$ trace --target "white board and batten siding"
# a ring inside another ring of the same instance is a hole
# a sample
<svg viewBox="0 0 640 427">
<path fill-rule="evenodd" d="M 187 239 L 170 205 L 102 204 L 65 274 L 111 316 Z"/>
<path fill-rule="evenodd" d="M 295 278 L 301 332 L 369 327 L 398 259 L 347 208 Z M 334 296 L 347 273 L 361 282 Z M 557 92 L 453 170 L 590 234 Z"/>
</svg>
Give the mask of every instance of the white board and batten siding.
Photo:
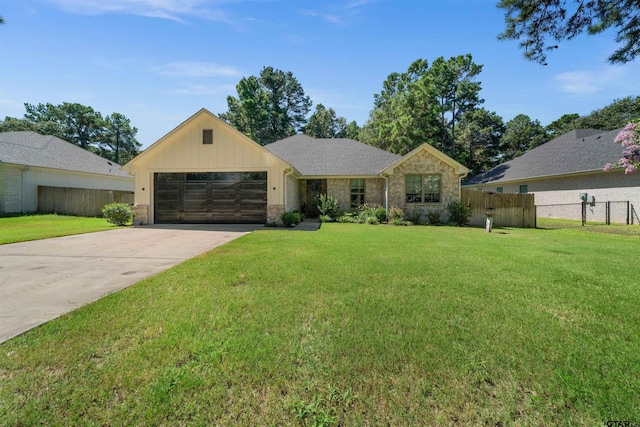
<svg viewBox="0 0 640 427">
<path fill-rule="evenodd" d="M 268 205 L 284 205 L 284 174 L 289 165 L 206 110 L 201 110 L 151 146 L 140 155 L 124 166 L 124 170 L 135 172 L 135 204 L 148 206 L 153 209 L 153 181 L 155 173 L 199 172 L 267 172 Z M 213 144 L 203 144 L 203 129 L 213 129 Z M 149 218 L 153 218 L 152 211 Z"/>
<path fill-rule="evenodd" d="M 0 211 L 8 213 L 22 213 L 34 212 L 38 210 L 38 186 L 78 188 L 130 191 L 134 191 L 134 177 L 117 177 L 105 175 L 61 170 L 19 165 L 2 164 L 2 175 L 4 179 L 0 192 L 3 200 Z"/>
</svg>

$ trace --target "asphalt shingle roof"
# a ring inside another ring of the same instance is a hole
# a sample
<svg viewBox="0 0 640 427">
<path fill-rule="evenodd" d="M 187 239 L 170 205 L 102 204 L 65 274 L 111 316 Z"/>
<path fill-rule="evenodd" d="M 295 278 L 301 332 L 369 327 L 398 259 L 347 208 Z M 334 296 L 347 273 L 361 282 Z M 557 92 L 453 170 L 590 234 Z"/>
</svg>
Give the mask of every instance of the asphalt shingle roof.
<svg viewBox="0 0 640 427">
<path fill-rule="evenodd" d="M 325 139 L 318 139 L 306 135 L 298 134 L 267 145 L 263 148 L 268 150 L 294 167 L 303 175 L 310 176 L 369 176 L 376 175 L 401 157 L 401 156 L 347 138 Z"/>
<path fill-rule="evenodd" d="M 602 170 L 606 163 L 614 163 L 622 157 L 623 148 L 618 144 L 613 142 L 620 130 L 606 131 L 591 129 L 578 129 L 565 134 L 529 151 L 518 157 L 499 165 L 484 173 L 467 180 L 463 185 L 474 185 L 492 182 L 504 182 L 581 172 Z"/>
<path fill-rule="evenodd" d="M 55 169 L 131 178 L 129 174 L 123 171 L 119 165 L 54 136 L 38 134 L 34 132 L 22 131 L 18 132 L 8 132 L 0 133 L 0 162 Z"/>
</svg>

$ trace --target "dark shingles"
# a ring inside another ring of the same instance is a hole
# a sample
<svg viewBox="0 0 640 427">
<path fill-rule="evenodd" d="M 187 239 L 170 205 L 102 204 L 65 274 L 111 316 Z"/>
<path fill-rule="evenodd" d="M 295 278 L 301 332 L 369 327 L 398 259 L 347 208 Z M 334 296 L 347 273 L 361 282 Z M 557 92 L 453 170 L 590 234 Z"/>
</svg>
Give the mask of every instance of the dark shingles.
<svg viewBox="0 0 640 427">
<path fill-rule="evenodd" d="M 397 155 L 347 138 L 325 139 L 319 139 L 304 135 L 295 135 L 265 146 L 266 149 L 295 167 L 302 175 L 311 176 L 369 176 L 376 175 L 401 157 Z"/>
<path fill-rule="evenodd" d="M 33 132 L 6 132 L 0 134 L 0 162 L 39 167 L 97 174 L 132 178 L 129 174 L 121 170 L 121 166 L 117 164 L 54 136 L 46 136 Z"/>
<path fill-rule="evenodd" d="M 622 157 L 622 145 L 613 142 L 620 130 L 604 131 L 589 129 L 572 131 L 531 150 L 520 156 L 497 166 L 491 170 L 467 180 L 463 185 L 474 185 L 492 182 L 504 182 L 574 173 L 602 170 L 606 163 L 614 163 Z"/>
</svg>

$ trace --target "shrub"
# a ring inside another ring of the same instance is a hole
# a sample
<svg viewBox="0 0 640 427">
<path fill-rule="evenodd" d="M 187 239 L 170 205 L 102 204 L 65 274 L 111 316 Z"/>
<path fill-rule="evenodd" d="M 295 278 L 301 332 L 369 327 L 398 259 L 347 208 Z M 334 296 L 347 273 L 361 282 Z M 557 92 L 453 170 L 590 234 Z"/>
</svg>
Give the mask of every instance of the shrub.
<svg viewBox="0 0 640 427">
<path fill-rule="evenodd" d="M 296 211 L 291 211 L 293 212 L 285 212 L 281 215 L 281 219 L 284 226 L 288 228 L 292 227 L 298 224 L 303 220 L 303 215 Z"/>
<path fill-rule="evenodd" d="M 441 213 L 438 211 L 430 211 L 427 213 L 427 217 L 429 224 L 433 225 L 437 225 L 441 223 Z"/>
<path fill-rule="evenodd" d="M 132 221 L 134 216 L 131 206 L 125 203 L 113 203 L 105 205 L 102 209 L 102 214 L 105 219 L 110 223 L 119 226 L 129 225 Z"/>
<path fill-rule="evenodd" d="M 334 220 L 334 219 L 327 215 L 320 215 L 319 218 L 319 222 L 324 223 L 329 222 L 333 222 Z"/>
<path fill-rule="evenodd" d="M 406 213 L 406 220 L 410 221 L 411 222 L 415 225 L 419 225 L 420 223 L 420 219 L 422 215 L 422 213 L 421 209 L 416 208 Z"/>
<path fill-rule="evenodd" d="M 355 214 L 352 212 L 345 212 L 336 219 L 337 222 L 342 223 L 353 223 L 357 222 L 357 217 L 353 215 Z"/>
<path fill-rule="evenodd" d="M 409 221 L 407 221 L 400 219 L 396 218 L 396 219 L 391 220 L 391 224 L 398 226 L 409 226 L 414 224 Z"/>
<path fill-rule="evenodd" d="M 469 222 L 471 214 L 471 208 L 463 204 L 459 201 L 453 201 L 447 204 L 447 210 L 449 214 L 449 222 L 458 226 L 467 226 Z"/>
<path fill-rule="evenodd" d="M 389 219 L 392 223 L 395 220 L 403 220 L 404 218 L 404 211 L 400 208 L 396 207 L 392 207 L 389 211 Z"/>
<path fill-rule="evenodd" d="M 339 204 L 337 199 L 327 194 L 320 194 L 317 198 L 317 206 L 319 211 L 321 215 L 326 215 L 332 218 L 336 218 L 338 213 L 339 208 Z"/>
<path fill-rule="evenodd" d="M 385 222 L 387 220 L 387 216 L 386 209 L 383 207 L 376 207 L 373 211 L 374 216 L 376 217 L 379 223 Z"/>
<path fill-rule="evenodd" d="M 376 216 L 370 216 L 366 218 L 365 222 L 366 224 L 375 225 L 379 225 L 380 223 L 377 218 Z"/>
</svg>

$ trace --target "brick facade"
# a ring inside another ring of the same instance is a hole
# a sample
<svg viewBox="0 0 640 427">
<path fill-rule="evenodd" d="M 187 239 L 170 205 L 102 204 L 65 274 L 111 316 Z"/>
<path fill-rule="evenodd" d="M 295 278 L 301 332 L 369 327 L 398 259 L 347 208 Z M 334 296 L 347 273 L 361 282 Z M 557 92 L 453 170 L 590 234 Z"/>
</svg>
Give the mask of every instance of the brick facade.
<svg viewBox="0 0 640 427">
<path fill-rule="evenodd" d="M 403 209 L 407 213 L 416 210 L 420 210 L 422 219 L 426 218 L 426 213 L 433 211 L 441 212 L 441 219 L 446 222 L 448 218 L 446 207 L 448 203 L 459 200 L 460 195 L 459 184 L 460 180 L 453 167 L 436 158 L 425 151 L 420 151 L 396 167 L 389 179 L 389 208 L 394 207 L 398 207 Z M 406 175 L 411 175 L 413 174 L 438 174 L 441 178 L 441 186 L 440 203 L 406 203 Z"/>
</svg>

